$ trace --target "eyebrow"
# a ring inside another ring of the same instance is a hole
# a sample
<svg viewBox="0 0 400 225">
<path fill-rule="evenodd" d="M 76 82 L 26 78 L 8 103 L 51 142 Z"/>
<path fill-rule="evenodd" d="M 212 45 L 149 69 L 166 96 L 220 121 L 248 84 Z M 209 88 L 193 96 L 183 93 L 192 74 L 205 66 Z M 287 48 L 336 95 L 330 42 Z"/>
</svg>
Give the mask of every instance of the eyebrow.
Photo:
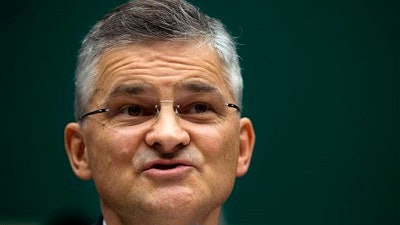
<svg viewBox="0 0 400 225">
<path fill-rule="evenodd" d="M 219 89 L 216 87 L 201 81 L 185 81 L 181 83 L 180 83 L 178 87 L 178 91 L 179 89 L 183 89 L 183 90 L 196 93 L 201 92 L 218 92 Z"/>
<path fill-rule="evenodd" d="M 131 95 L 140 95 L 146 93 L 151 92 L 152 88 L 148 85 L 144 84 L 122 84 L 124 85 L 117 86 L 110 94 L 108 98 L 111 98 L 120 96 Z"/>
<path fill-rule="evenodd" d="M 151 85 L 143 83 L 134 83 L 132 84 L 123 84 L 119 86 L 112 90 L 112 92 L 108 95 L 107 99 L 109 100 L 118 97 L 138 95 L 143 95 L 156 92 L 156 90 Z M 180 91 L 185 91 L 193 93 L 210 93 L 219 92 L 218 88 L 212 85 L 202 81 L 194 80 L 186 81 L 181 82 L 174 86 L 174 90 L 179 92 Z"/>
</svg>

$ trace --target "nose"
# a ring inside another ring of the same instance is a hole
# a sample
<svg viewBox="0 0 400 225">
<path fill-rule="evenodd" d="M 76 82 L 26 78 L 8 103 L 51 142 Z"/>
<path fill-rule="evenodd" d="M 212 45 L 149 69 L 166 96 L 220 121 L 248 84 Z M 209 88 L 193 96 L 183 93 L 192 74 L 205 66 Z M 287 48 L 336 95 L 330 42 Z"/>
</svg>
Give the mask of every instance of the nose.
<svg viewBox="0 0 400 225">
<path fill-rule="evenodd" d="M 148 131 L 145 136 L 145 141 L 147 145 L 160 152 L 165 153 L 171 153 L 180 149 L 186 146 L 190 143 L 190 135 L 186 130 L 181 127 L 179 119 L 177 116 L 173 106 L 173 103 L 168 101 L 164 101 L 163 106 L 159 112 L 154 123 L 152 125 Z"/>
</svg>

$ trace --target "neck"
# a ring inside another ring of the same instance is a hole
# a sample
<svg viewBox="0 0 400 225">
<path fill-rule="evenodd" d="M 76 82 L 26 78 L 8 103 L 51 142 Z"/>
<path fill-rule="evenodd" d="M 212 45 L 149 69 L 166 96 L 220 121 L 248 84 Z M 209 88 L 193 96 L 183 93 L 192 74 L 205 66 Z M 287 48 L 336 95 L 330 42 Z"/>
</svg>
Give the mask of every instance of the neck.
<svg viewBox="0 0 400 225">
<path fill-rule="evenodd" d="M 217 208 L 210 213 L 205 213 L 200 210 L 196 212 L 190 212 L 186 211 L 177 213 L 177 216 L 163 215 L 157 214 L 156 212 L 144 214 L 142 213 L 134 212 L 128 215 L 116 213 L 109 208 L 103 206 L 102 211 L 104 219 L 107 225 L 161 225 L 159 224 L 168 225 L 218 225 L 221 209 Z"/>
</svg>

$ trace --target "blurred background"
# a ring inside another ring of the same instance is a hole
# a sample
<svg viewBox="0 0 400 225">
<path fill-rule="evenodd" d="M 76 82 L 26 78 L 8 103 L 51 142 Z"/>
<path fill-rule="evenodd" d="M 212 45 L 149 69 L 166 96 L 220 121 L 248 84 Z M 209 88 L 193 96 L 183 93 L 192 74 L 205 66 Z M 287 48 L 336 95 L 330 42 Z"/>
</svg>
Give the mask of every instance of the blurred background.
<svg viewBox="0 0 400 225">
<path fill-rule="evenodd" d="M 399 148 L 399 124 L 400 2 L 396 0 L 373 1 L 369 0 L 249 0 L 245 1 L 219 0 L 191 0 L 204 11 L 222 20 L 237 39 L 245 83 L 244 104 L 244 115 L 253 119 L 257 135 L 257 141 L 253 161 L 248 175 L 238 180 L 236 188 L 223 210 L 228 224 L 237 225 L 265 224 L 270 225 L 335 225 L 339 224 L 364 225 L 400 225 Z M 2 101 L 0 113 L 2 126 L 0 138 L 1 154 L 0 225 L 29 224 L 33 225 L 84 224 L 91 223 L 100 214 L 97 196 L 92 183 L 78 180 L 71 171 L 63 146 L 63 130 L 66 123 L 73 120 L 73 79 L 77 53 L 81 40 L 95 22 L 105 13 L 126 1 L 96 0 L 41 0 L 15 0 L 2 3 L 0 40 L 2 44 L 0 90 Z"/>
</svg>

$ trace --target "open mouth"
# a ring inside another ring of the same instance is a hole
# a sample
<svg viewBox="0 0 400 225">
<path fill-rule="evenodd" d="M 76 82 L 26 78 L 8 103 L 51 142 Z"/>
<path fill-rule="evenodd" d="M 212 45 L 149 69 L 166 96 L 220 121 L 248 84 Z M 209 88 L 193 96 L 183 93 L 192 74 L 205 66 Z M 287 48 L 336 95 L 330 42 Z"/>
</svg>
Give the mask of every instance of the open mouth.
<svg viewBox="0 0 400 225">
<path fill-rule="evenodd" d="M 172 178 L 174 179 L 186 177 L 191 171 L 195 168 L 190 161 L 186 160 L 181 160 L 175 159 L 173 160 L 157 159 L 155 160 L 150 161 L 145 165 L 144 166 L 143 171 L 147 176 L 163 180 Z"/>
<path fill-rule="evenodd" d="M 161 170 L 167 170 L 176 168 L 182 165 L 180 164 L 168 164 L 170 165 L 166 164 L 156 164 L 151 168 Z"/>
<path fill-rule="evenodd" d="M 157 159 L 147 163 L 144 167 L 143 173 L 146 177 L 155 181 L 161 181 L 163 182 L 172 181 L 176 182 L 186 178 L 196 169 L 191 162 L 187 160 L 171 160 Z"/>
</svg>

